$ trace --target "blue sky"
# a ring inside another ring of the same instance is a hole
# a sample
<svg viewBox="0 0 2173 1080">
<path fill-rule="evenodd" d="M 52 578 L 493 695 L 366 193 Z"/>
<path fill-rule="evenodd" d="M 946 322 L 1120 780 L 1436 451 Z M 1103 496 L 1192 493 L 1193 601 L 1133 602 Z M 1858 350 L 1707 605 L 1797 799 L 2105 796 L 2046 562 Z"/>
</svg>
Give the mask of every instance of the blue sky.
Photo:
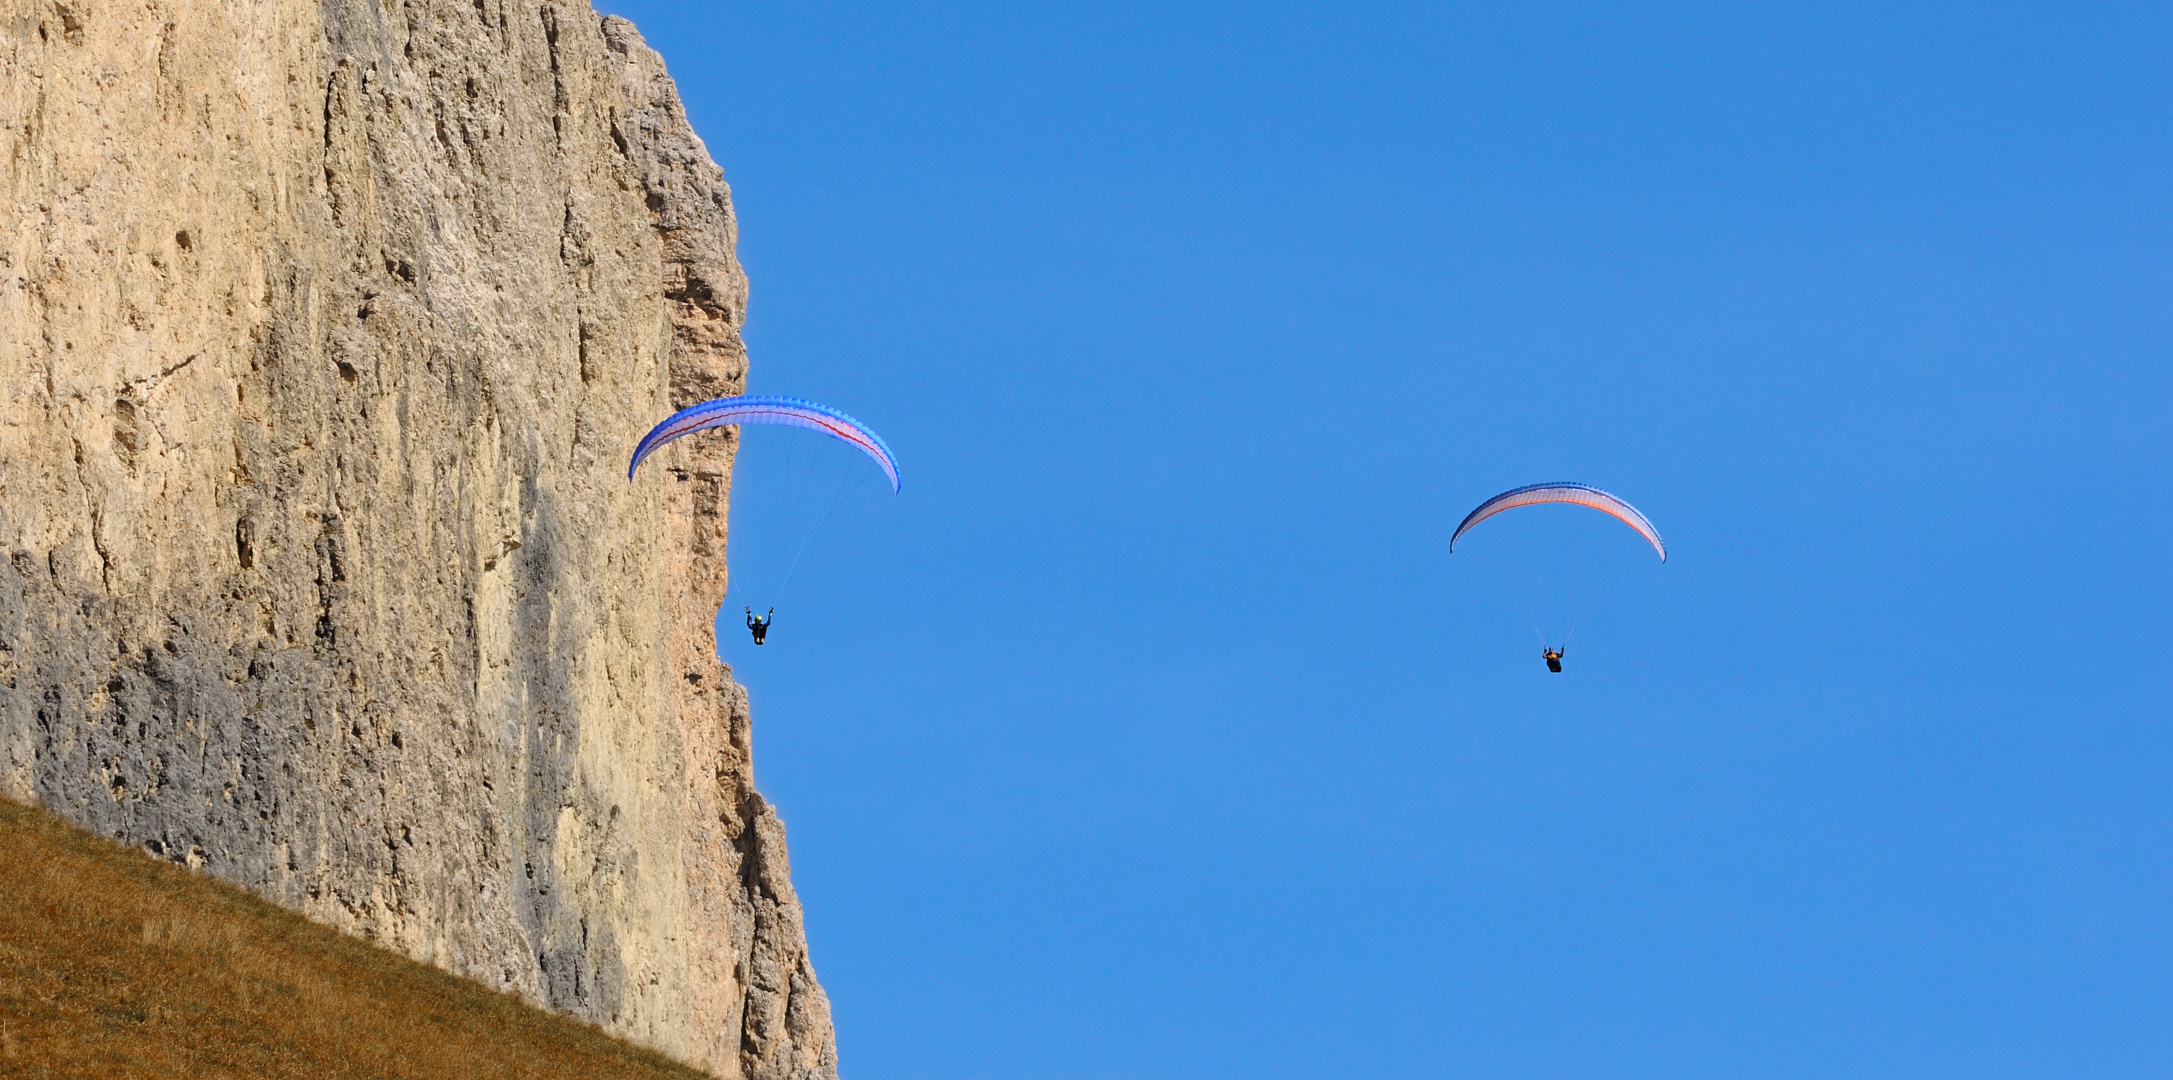
<svg viewBox="0 0 2173 1080">
<path fill-rule="evenodd" d="M 695 124 L 732 182 L 753 289 L 751 390 L 829 401 L 881 430 L 904 463 L 904 495 L 836 518 L 806 558 L 760 652 L 733 626 L 724 650 L 756 703 L 757 781 L 789 822 L 795 873 L 848 1078 L 2162 1076 L 2173 1057 L 2173 619 L 2173 452 L 2173 12 L 2160 5 L 1288 5 L 692 5 L 611 0 L 668 58 Z M 1553 478 L 1595 482 L 1636 502 L 1670 541 L 1668 564 L 1602 515 L 1556 508 L 1504 514 L 1446 553 L 1455 522 L 1497 490 Z M 784 487 L 750 460 L 735 495 L 732 620 L 793 541 Z M 1577 609 L 1567 672 L 1546 673 L 1530 620 L 1533 596 L 1561 587 Z"/>
</svg>

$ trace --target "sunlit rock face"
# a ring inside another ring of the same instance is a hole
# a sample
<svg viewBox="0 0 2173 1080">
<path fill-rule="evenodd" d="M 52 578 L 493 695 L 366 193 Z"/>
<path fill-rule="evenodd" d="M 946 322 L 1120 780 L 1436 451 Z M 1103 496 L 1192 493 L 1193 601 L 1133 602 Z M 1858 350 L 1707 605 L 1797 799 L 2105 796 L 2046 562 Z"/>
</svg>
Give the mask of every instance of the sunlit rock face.
<svg viewBox="0 0 2173 1080">
<path fill-rule="evenodd" d="M 627 481 L 626 456 L 643 430 L 677 407 L 743 387 L 745 287 L 723 175 L 690 129 L 662 63 L 625 20 L 601 18 L 588 5 L 487 0 L 0 0 L 0 701 L 0 794 L 31 800 L 114 837 L 254 889 L 319 920 L 584 1019 L 731 1078 L 835 1077 L 828 1006 L 810 968 L 778 819 L 752 788 L 747 697 L 716 659 L 710 619 L 723 591 L 730 438 L 682 439 Z"/>
</svg>

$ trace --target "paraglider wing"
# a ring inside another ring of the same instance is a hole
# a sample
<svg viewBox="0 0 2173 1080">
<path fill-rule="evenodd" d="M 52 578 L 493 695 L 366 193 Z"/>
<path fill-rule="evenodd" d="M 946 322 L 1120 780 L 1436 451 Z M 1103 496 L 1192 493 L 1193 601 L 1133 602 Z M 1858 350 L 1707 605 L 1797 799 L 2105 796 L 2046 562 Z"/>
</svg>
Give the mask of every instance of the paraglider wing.
<svg viewBox="0 0 2173 1080">
<path fill-rule="evenodd" d="M 1508 509 L 1545 503 L 1562 503 L 1585 506 L 1607 513 L 1628 525 L 1649 541 L 1665 563 L 1667 553 L 1663 541 L 1650 521 L 1639 511 L 1618 497 L 1597 488 L 1578 483 L 1561 482 L 1529 485 L 1513 489 L 1486 500 L 1467 516 L 1452 536 L 1449 547 L 1452 552 L 1457 539 L 1479 522 Z"/>
<path fill-rule="evenodd" d="M 710 428 L 731 425 L 766 424 L 792 426 L 818 431 L 853 445 L 876 461 L 892 484 L 894 493 L 901 490 L 899 467 L 894 455 L 876 433 L 843 412 L 811 401 L 785 396 L 741 396 L 711 400 L 679 411 L 652 429 L 637 445 L 627 472 L 630 480 L 644 459 L 658 448 L 685 435 Z"/>
</svg>

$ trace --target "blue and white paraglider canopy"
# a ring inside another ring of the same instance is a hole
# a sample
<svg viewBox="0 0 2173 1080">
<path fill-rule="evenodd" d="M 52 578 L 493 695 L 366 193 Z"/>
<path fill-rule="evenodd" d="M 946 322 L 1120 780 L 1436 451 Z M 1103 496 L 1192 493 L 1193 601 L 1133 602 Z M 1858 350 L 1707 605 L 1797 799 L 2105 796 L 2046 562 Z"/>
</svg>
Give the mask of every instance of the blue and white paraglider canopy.
<svg viewBox="0 0 2173 1080">
<path fill-rule="evenodd" d="M 679 438 L 709 428 L 734 425 L 766 424 L 797 427 L 817 431 L 855 446 L 880 466 L 896 494 L 902 488 L 897 460 L 883 440 L 873 430 L 839 410 L 807 400 L 785 396 L 740 396 L 713 400 L 682 409 L 656 426 L 637 444 L 627 472 L 630 481 L 643 460 L 660 447 Z"/>
</svg>

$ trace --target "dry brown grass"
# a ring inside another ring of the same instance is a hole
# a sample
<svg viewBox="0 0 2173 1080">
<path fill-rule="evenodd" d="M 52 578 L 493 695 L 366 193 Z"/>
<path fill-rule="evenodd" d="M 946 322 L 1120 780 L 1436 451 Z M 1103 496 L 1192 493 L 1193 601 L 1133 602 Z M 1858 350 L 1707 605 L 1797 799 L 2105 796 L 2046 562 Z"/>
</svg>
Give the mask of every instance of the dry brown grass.
<svg viewBox="0 0 2173 1080">
<path fill-rule="evenodd" d="M 39 810 L 0 800 L 0 1077 L 169 1078 L 609 1077 L 695 1080 L 706 1075 L 572 1021 L 315 924 L 237 889 L 85 833 Z"/>
</svg>

